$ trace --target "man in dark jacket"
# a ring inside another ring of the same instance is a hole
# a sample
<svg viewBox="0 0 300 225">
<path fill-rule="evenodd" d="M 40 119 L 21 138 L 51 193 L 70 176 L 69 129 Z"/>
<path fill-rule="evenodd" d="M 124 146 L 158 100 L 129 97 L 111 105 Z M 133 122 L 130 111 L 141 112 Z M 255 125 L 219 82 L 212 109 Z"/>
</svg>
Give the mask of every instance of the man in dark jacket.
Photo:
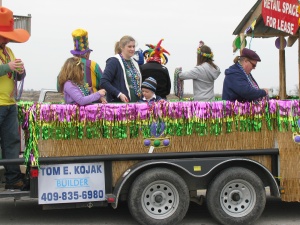
<svg viewBox="0 0 300 225">
<path fill-rule="evenodd" d="M 155 94 L 160 97 L 164 99 L 167 99 L 167 95 L 171 94 L 170 93 L 171 87 L 171 82 L 168 70 L 164 65 L 161 64 L 167 64 L 167 58 L 165 54 L 164 53 L 170 54 L 161 46 L 161 43 L 163 39 L 161 39 L 159 43 L 156 45 L 146 45 L 150 48 L 144 52 L 144 55 L 147 61 L 148 62 L 140 66 L 140 70 L 142 75 L 142 81 L 150 77 L 154 78 L 157 82 L 157 86 Z M 163 59 L 160 58 L 163 57 Z"/>
<path fill-rule="evenodd" d="M 249 49 L 243 48 L 241 56 L 237 56 L 234 60 L 235 64 L 231 66 L 225 70 L 225 77 L 223 85 L 223 91 L 222 98 L 223 100 L 240 101 L 253 101 L 260 100 L 268 95 L 268 89 L 264 88 L 260 89 L 257 83 L 250 72 L 256 67 L 257 63 L 261 61 L 260 57 L 253 51 Z"/>
</svg>

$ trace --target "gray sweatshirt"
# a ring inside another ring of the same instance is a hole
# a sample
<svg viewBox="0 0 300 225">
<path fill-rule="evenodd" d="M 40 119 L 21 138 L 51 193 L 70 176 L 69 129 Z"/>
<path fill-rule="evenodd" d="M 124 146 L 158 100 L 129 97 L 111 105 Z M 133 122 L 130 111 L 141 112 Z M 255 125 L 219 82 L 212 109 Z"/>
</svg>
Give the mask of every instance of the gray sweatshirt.
<svg viewBox="0 0 300 225">
<path fill-rule="evenodd" d="M 221 73 L 219 68 L 216 69 L 208 63 L 204 62 L 206 63 L 200 64 L 202 65 L 197 66 L 190 70 L 185 72 L 181 72 L 179 75 L 180 80 L 193 79 L 193 86 L 194 100 L 199 101 L 210 101 L 214 100 L 214 82 L 218 77 Z"/>
</svg>

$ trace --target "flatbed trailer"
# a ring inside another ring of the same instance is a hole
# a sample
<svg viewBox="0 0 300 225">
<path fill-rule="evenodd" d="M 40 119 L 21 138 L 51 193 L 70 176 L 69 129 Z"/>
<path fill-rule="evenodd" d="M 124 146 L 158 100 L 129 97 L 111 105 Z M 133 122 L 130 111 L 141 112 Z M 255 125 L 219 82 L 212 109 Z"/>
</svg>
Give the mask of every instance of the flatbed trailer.
<svg viewBox="0 0 300 225">
<path fill-rule="evenodd" d="M 265 188 L 268 187 L 272 196 L 279 197 L 278 180 L 276 181 L 278 167 L 277 162 L 279 153 L 278 149 L 268 149 L 264 150 L 243 150 L 182 153 L 118 155 L 81 156 L 71 157 L 54 157 L 40 158 L 40 166 L 52 167 L 56 165 L 64 165 L 73 164 L 82 165 L 86 163 L 92 163 L 103 162 L 105 169 L 105 201 L 93 201 L 57 204 L 55 201 L 48 200 L 47 204 L 42 204 L 43 209 L 52 209 L 106 206 L 110 203 L 113 208 L 117 208 L 119 201 L 128 201 L 130 206 L 131 213 L 141 224 L 154 224 L 158 222 L 165 224 L 175 224 L 183 218 L 187 210 L 190 201 L 202 204 L 206 196 L 197 194 L 197 190 L 205 190 L 209 192 L 208 200 L 214 201 L 208 204 L 215 204 L 215 200 L 220 201 L 218 208 L 233 206 L 237 208 L 226 213 L 236 214 L 229 220 L 225 222 L 225 218 L 220 218 L 224 224 L 243 223 L 247 214 L 247 220 L 253 221 L 256 217 L 262 213 L 266 199 L 265 194 Z M 17 200 L 23 197 L 38 198 L 38 177 L 31 176 L 30 183 L 31 188 L 30 191 L 15 191 L 7 190 L 0 193 L 1 198 L 13 197 Z M 129 168 L 114 188 L 112 185 L 112 161 L 128 161 L 139 160 L 140 162 Z M 243 157 L 246 156 L 256 156 L 258 155 L 271 156 L 273 164 L 272 165 L 273 174 L 263 166 L 255 161 Z M 236 200 L 231 203 L 222 204 L 222 199 L 227 196 L 221 190 L 228 189 L 232 182 L 236 185 L 231 190 L 231 198 Z M 21 159 L 16 160 L 2 160 L 1 164 L 5 165 L 14 163 L 21 164 L 25 162 Z M 147 194 L 152 191 L 157 193 L 153 197 L 152 204 L 148 199 Z M 146 177 L 153 177 L 159 176 L 159 180 L 147 181 Z M 172 196 L 167 198 L 171 202 L 167 203 L 163 200 L 168 194 Z M 224 174 L 232 174 L 232 178 L 225 179 Z M 200 166 L 204 169 L 198 171 L 194 168 Z M 32 168 L 31 174 L 35 173 L 36 168 Z M 167 190 L 160 190 L 158 186 L 164 187 Z M 221 181 L 226 183 L 222 185 L 216 184 Z M 161 203 L 165 207 L 171 207 L 161 209 Z M 244 199 L 241 204 L 237 199 Z M 149 202 L 149 206 L 144 209 L 143 205 L 147 205 Z M 211 205 L 216 212 L 216 205 Z M 208 187 L 212 185 L 212 190 Z M 142 209 L 142 213 L 137 209 Z M 242 218 L 238 215 L 244 215 Z M 135 184 L 139 181 L 139 185 Z M 256 195 L 260 192 L 260 196 Z"/>
</svg>

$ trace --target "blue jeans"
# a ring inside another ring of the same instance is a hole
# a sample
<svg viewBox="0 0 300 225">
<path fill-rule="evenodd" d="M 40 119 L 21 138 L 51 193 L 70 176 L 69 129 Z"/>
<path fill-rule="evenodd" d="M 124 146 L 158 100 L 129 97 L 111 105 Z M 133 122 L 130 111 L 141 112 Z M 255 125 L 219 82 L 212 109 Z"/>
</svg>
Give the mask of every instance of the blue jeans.
<svg viewBox="0 0 300 225">
<path fill-rule="evenodd" d="M 2 159 L 14 159 L 19 158 L 20 148 L 20 136 L 19 131 L 18 114 L 16 105 L 11 105 L 7 106 L 0 106 L 0 141 L 2 152 Z M 6 172 L 5 171 L 6 184 L 12 184 L 21 180 L 21 173 L 19 165 L 4 165 Z"/>
</svg>

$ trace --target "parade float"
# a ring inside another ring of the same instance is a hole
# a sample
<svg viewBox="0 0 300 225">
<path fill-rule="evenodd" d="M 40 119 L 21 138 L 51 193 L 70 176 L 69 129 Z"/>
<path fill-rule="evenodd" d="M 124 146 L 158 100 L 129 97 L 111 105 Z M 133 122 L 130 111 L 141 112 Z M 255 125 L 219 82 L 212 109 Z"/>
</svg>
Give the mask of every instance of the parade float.
<svg viewBox="0 0 300 225">
<path fill-rule="evenodd" d="M 84 106 L 62 104 L 19 102 L 19 115 L 24 129 L 28 131 L 29 135 L 24 155 L 26 163 L 32 156 L 37 165 L 40 157 L 54 157 L 100 155 L 150 153 L 165 153 L 203 151 L 217 151 L 254 149 L 258 151 L 278 147 L 280 152 L 280 177 L 275 177 L 280 180 L 280 184 L 285 190 L 285 194 L 281 196 L 284 201 L 300 201 L 298 171 L 300 134 L 298 121 L 300 114 L 299 100 L 280 100 L 272 99 L 267 101 L 262 101 L 257 103 L 245 102 L 216 101 L 212 102 L 182 101 L 161 101 L 150 106 L 145 103 L 113 104 L 96 104 Z M 113 168 L 114 174 L 114 185 L 125 170 L 137 161 L 126 161 L 124 162 L 114 162 Z M 262 164 L 271 170 L 271 156 L 251 156 L 250 158 Z"/>
<path fill-rule="evenodd" d="M 252 102 L 222 101 L 201 102 L 183 98 L 183 82 L 178 79 L 178 70 L 174 73 L 174 91 L 179 100 L 160 101 L 152 104 L 142 103 L 96 104 L 82 106 L 50 102 L 18 102 L 20 124 L 24 131 L 26 144 L 23 158 L 15 161 L 1 160 L 1 164 L 18 163 L 25 164 L 30 175 L 30 192 L 0 193 L 0 197 L 7 196 L 21 196 L 28 195 L 33 198 L 38 198 L 39 204 L 48 209 L 60 208 L 105 206 L 109 204 L 116 209 L 119 201 L 127 201 L 132 216 L 141 224 L 178 224 L 187 212 L 190 200 L 202 205 L 204 198 L 210 214 L 221 224 L 225 225 L 253 223 L 263 212 L 266 201 L 266 188 L 271 196 L 279 197 L 284 201 L 300 201 L 299 157 L 300 131 L 299 127 L 300 105 L 299 98 L 287 99 L 284 83 L 280 83 L 280 93 L 275 98 Z M 258 1 L 246 16 L 246 23 L 238 26 L 243 35 L 234 41 L 234 48 L 239 49 L 244 48 L 246 35 L 254 37 L 253 33 L 254 27 L 262 23 L 262 17 L 258 15 L 262 8 L 262 1 Z M 284 58 L 281 35 L 279 45 L 279 56 Z M 280 69 L 280 77 L 284 76 L 284 69 Z M 206 194 L 198 194 L 199 190 L 205 190 Z"/>
</svg>

